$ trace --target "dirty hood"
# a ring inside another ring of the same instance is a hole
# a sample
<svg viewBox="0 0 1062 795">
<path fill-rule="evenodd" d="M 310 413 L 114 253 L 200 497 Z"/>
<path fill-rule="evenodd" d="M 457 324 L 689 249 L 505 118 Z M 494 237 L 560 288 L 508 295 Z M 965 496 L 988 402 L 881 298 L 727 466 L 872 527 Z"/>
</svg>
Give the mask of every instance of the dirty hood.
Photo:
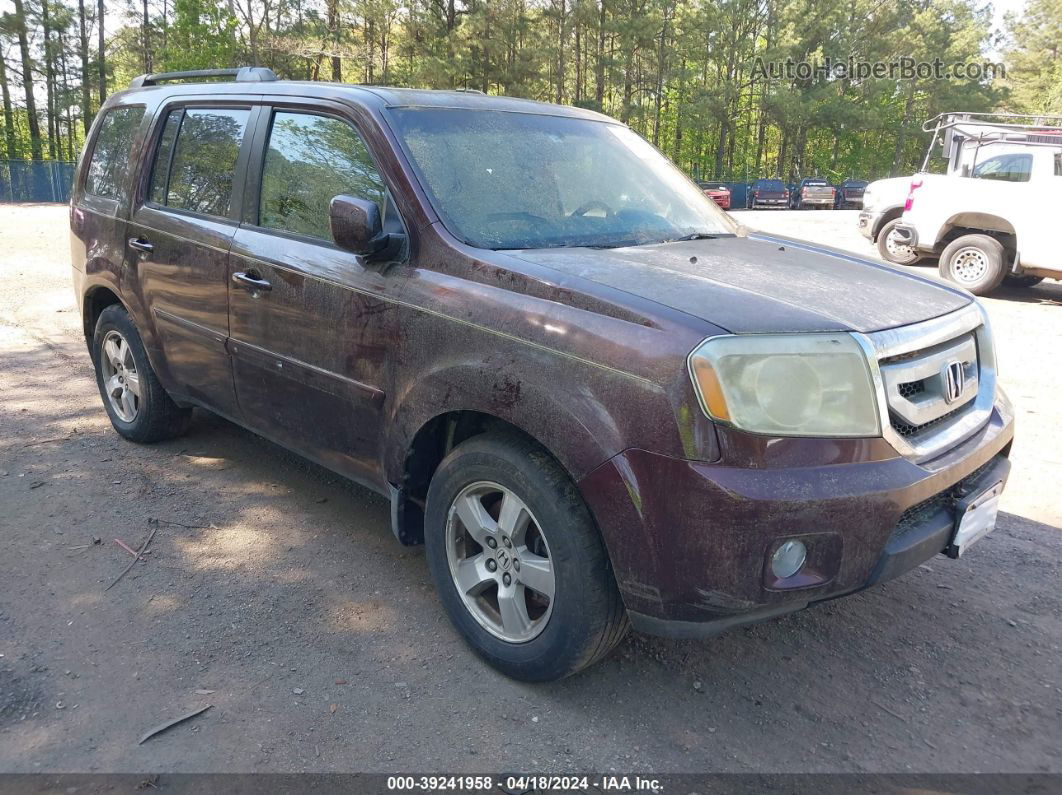
<svg viewBox="0 0 1062 795">
<path fill-rule="evenodd" d="M 563 273 L 633 294 L 700 318 L 732 333 L 758 333 L 816 331 L 874 331 L 924 321 L 963 307 L 972 300 L 968 294 L 907 271 L 801 241 L 759 234 L 613 249 L 570 248 L 511 251 L 511 255 Z"/>
</svg>

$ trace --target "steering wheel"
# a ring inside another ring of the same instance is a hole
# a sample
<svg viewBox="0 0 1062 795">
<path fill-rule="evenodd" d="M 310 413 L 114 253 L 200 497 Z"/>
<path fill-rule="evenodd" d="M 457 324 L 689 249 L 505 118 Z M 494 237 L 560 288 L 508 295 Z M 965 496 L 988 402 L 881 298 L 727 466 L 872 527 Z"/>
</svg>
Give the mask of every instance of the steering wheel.
<svg viewBox="0 0 1062 795">
<path fill-rule="evenodd" d="M 600 200 L 596 199 L 592 199 L 575 209 L 572 213 L 573 217 L 577 216 L 581 217 L 586 215 L 591 209 L 600 209 L 604 211 L 606 218 L 614 214 L 612 210 L 607 204 Z"/>
<path fill-rule="evenodd" d="M 514 212 L 506 212 L 492 213 L 485 216 L 485 220 L 489 222 L 520 221 L 524 221 L 533 223 L 538 222 L 546 224 L 548 220 L 542 217 L 528 212 L 518 211 Z"/>
</svg>

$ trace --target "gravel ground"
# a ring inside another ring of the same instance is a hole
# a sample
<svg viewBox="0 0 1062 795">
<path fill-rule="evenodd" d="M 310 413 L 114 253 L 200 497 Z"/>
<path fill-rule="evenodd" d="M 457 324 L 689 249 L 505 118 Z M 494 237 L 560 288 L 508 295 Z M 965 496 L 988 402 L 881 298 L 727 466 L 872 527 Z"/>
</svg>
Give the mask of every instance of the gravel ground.
<svg viewBox="0 0 1062 795">
<path fill-rule="evenodd" d="M 792 616 L 703 642 L 673 642 L 632 635 L 601 665 L 557 685 L 532 686 L 511 682 L 477 661 L 451 630 L 432 592 L 421 550 L 398 547 L 390 535 L 386 502 L 222 420 L 199 412 L 187 437 L 148 448 L 123 442 L 109 427 L 94 385 L 70 286 L 63 206 L 0 206 L 0 718 L 0 771 L 360 771 L 373 772 L 1062 771 L 1062 687 L 1058 659 L 1062 642 L 1060 450 L 1062 283 L 1002 295 L 987 301 L 998 336 L 1003 378 L 1018 407 L 1020 426 L 1013 473 L 997 530 L 959 562 L 938 558 L 890 584 Z M 744 223 L 872 254 L 849 212 L 737 213 Z M 138 547 L 150 533 L 149 518 L 162 518 L 147 561 L 104 591 L 131 559 L 112 539 Z M 136 741 L 150 727 L 207 703 L 214 709 L 141 746 Z"/>
</svg>

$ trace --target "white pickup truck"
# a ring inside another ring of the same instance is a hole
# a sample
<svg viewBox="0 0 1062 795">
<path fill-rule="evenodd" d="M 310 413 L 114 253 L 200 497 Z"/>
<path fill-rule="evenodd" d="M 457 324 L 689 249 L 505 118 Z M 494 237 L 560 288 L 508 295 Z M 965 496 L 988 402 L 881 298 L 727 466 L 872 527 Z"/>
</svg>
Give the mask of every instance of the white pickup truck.
<svg viewBox="0 0 1062 795">
<path fill-rule="evenodd" d="M 934 144 L 940 143 L 949 159 L 948 175 L 918 173 L 912 178 L 902 218 L 893 231 L 900 245 L 908 246 L 922 256 L 939 256 L 940 276 L 981 296 L 990 292 L 1004 282 L 1017 286 L 1030 286 L 1046 278 L 1062 279 L 1062 229 L 1059 225 L 1059 209 L 1062 205 L 1062 127 L 1046 126 L 1058 120 L 1018 123 L 1011 117 L 950 114 L 935 119 Z"/>
</svg>

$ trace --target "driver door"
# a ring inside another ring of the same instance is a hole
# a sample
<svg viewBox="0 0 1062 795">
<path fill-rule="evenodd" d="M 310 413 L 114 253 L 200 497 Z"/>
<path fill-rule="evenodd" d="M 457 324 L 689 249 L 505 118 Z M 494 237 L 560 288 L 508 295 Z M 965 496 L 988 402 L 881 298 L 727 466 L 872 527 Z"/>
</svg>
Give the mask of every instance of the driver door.
<svg viewBox="0 0 1062 795">
<path fill-rule="evenodd" d="M 246 196 L 244 219 L 233 240 L 229 258 L 229 301 L 230 345 L 237 398 L 246 421 L 254 430 L 356 480 L 379 487 L 383 484 L 377 467 L 382 407 L 387 383 L 389 342 L 397 335 L 396 305 L 382 296 L 395 288 L 382 267 L 364 265 L 358 256 L 338 248 L 330 239 L 328 205 L 335 195 L 348 194 L 389 206 L 386 189 L 359 131 L 345 118 L 300 109 L 266 108 L 261 112 L 252 163 Z"/>
</svg>

